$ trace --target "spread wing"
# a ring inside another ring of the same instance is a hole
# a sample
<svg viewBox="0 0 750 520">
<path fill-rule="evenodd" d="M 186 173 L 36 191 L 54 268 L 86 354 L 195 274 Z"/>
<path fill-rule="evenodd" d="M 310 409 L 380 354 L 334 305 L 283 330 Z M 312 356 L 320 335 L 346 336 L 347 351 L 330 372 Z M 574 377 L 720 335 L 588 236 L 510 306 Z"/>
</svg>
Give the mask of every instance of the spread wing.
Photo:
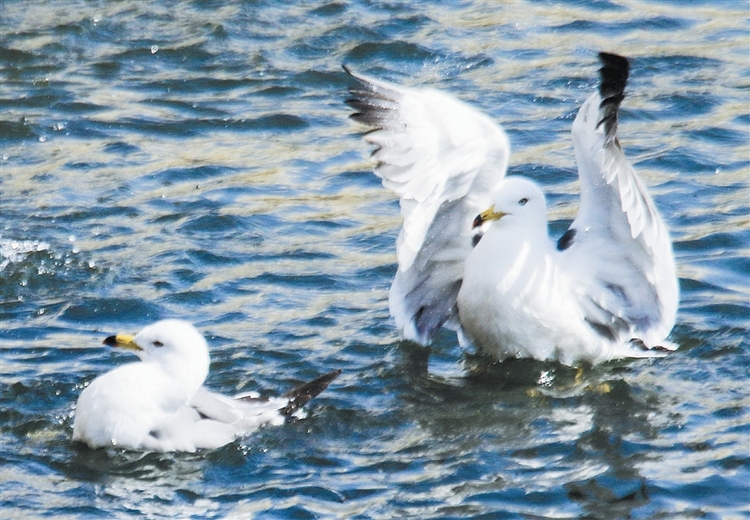
<svg viewBox="0 0 750 520">
<path fill-rule="evenodd" d="M 564 263 L 578 278 L 582 287 L 586 287 L 586 320 L 599 333 L 611 338 L 640 339 L 648 347 L 660 346 L 674 324 L 678 301 L 678 289 L 671 243 L 667 229 L 644 185 L 626 159 L 616 137 L 618 109 L 623 98 L 629 70 L 627 58 L 601 52 L 601 83 L 599 93 L 593 94 L 580 109 L 573 125 L 572 132 L 581 188 L 580 212 L 558 244 Z"/>
<path fill-rule="evenodd" d="M 358 86 L 349 90 L 353 97 L 346 102 L 357 111 L 351 118 L 373 128 L 363 139 L 376 146 L 373 156 L 377 163 L 375 170 L 384 186 L 399 196 L 403 225 L 397 244 L 398 271 L 390 291 L 390 311 L 406 338 L 426 345 L 442 325 L 459 329 L 455 305 L 463 274 L 464 261 L 472 250 L 471 224 L 474 217 L 489 205 L 489 196 L 505 174 L 510 151 L 508 140 L 502 128 L 484 114 L 448 95 L 432 89 L 407 88 L 353 73 L 345 67 L 346 71 L 358 81 Z"/>
</svg>

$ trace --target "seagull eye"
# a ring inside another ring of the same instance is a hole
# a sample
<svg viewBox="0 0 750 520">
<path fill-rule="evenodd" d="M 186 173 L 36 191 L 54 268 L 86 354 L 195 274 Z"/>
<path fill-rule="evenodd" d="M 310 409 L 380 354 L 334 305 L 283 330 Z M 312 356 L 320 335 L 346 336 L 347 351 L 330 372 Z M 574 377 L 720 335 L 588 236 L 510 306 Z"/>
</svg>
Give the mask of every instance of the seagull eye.
<svg viewBox="0 0 750 520">
<path fill-rule="evenodd" d="M 520 206 L 524 206 L 528 201 L 528 199 L 527 198 L 523 198 L 519 200 L 518 203 Z"/>
<path fill-rule="evenodd" d="M 155 347 L 163 347 L 163 343 L 159 341 L 155 341 L 151 344 Z"/>
</svg>

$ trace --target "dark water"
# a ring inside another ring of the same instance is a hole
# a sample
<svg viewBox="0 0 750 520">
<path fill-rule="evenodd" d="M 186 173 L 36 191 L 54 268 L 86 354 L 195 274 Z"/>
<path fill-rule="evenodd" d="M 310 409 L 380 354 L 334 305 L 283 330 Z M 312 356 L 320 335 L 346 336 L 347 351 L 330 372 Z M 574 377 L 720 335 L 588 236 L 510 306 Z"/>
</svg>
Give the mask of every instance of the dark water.
<svg viewBox="0 0 750 520">
<path fill-rule="evenodd" d="M 0 514 L 3 518 L 205 518 L 472 518 L 737 518 L 750 516 L 750 79 L 750 28 L 747 2 L 566 1 L 462 2 L 180 2 L 4 1 L 0 10 L 0 300 L 1 351 Z M 511 169 L 547 186 L 554 232 L 561 232 L 575 213 L 577 187 L 569 131 L 575 111 L 596 85 L 599 49 L 633 56 L 632 77 L 620 125 L 621 142 L 652 192 L 673 233 L 682 291 L 681 308 L 673 338 L 682 348 L 668 358 L 613 363 L 585 371 L 582 382 L 571 369 L 524 360 L 494 365 L 460 350 L 447 332 L 428 350 L 400 340 L 387 311 L 387 291 L 395 271 L 395 240 L 400 224 L 397 203 L 370 172 L 366 148 L 343 103 L 348 83 L 340 64 L 399 82 L 438 86 L 485 110 L 505 126 L 514 147 Z M 301 422 L 264 430 L 216 451 L 194 454 L 143 454 L 82 448 L 70 442 L 73 406 L 84 384 L 129 358 L 99 347 L 105 335 L 134 330 L 165 316 L 193 320 L 209 337 L 213 361 L 208 386 L 227 393 L 252 389 L 278 395 L 297 382 L 336 368 L 345 370 Z"/>
</svg>

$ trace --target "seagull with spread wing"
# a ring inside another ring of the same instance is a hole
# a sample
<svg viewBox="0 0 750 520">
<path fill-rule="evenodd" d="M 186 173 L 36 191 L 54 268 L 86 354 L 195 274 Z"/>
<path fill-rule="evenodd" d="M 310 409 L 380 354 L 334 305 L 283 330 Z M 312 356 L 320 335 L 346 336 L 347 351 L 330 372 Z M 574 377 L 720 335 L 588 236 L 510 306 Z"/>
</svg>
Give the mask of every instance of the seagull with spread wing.
<svg viewBox="0 0 750 520">
<path fill-rule="evenodd" d="M 565 364 L 596 363 L 618 358 L 654 356 L 676 347 L 666 339 L 674 324 L 678 303 L 678 285 L 669 233 L 645 187 L 625 157 L 617 138 L 617 117 L 629 73 L 628 59 L 601 52 L 600 89 L 585 101 L 573 123 L 572 133 L 581 189 L 579 213 L 566 233 L 556 243 L 548 237 L 545 198 L 539 185 L 521 176 L 505 176 L 510 150 L 508 139 L 501 127 L 476 109 L 438 90 L 407 88 L 345 70 L 359 82 L 347 103 L 357 111 L 351 118 L 372 128 L 364 139 L 375 146 L 376 174 L 399 198 L 404 223 L 397 242 L 398 269 L 389 294 L 390 311 L 405 338 L 427 345 L 442 326 L 456 331 L 461 345 L 473 345 L 499 359 L 521 357 L 558 361 Z"/>
</svg>

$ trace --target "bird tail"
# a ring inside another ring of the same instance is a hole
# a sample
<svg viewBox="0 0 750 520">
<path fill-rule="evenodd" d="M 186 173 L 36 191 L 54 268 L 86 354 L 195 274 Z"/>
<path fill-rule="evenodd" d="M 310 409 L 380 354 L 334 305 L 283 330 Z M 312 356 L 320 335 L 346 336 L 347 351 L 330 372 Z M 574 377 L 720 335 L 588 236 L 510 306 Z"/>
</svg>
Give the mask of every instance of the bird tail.
<svg viewBox="0 0 750 520">
<path fill-rule="evenodd" d="M 291 417 L 298 410 L 309 402 L 315 397 L 324 391 L 329 385 L 334 380 L 341 374 L 341 370 L 339 369 L 319 377 L 311 381 L 297 387 L 284 394 L 282 397 L 288 399 L 288 403 L 278 411 L 280 414 L 286 417 Z"/>
</svg>

